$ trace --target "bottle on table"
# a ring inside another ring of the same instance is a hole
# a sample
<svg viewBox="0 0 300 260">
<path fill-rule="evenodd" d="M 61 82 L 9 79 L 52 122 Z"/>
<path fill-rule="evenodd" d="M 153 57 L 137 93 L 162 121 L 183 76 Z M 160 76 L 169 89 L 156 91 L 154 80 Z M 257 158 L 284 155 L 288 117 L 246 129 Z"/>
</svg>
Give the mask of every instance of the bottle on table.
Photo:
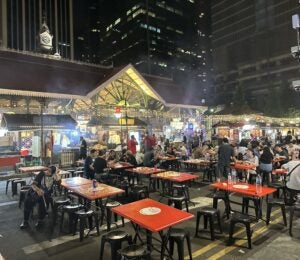
<svg viewBox="0 0 300 260">
<path fill-rule="evenodd" d="M 236 183 L 237 182 L 236 171 L 234 168 L 231 173 L 232 183 Z"/>
<path fill-rule="evenodd" d="M 228 174 L 228 184 L 232 184 L 232 176 L 230 171 Z"/>
<path fill-rule="evenodd" d="M 262 178 L 260 174 L 257 174 L 256 179 L 256 193 L 261 193 L 262 191 Z"/>
</svg>

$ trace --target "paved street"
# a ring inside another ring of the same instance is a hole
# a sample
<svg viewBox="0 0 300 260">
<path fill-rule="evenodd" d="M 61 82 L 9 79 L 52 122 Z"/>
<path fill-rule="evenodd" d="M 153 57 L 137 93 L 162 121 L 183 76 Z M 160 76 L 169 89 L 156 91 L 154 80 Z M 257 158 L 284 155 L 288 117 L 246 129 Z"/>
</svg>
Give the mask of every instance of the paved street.
<svg viewBox="0 0 300 260">
<path fill-rule="evenodd" d="M 66 226 L 63 233 L 59 233 L 58 228 L 55 229 L 54 234 L 50 238 L 49 227 L 47 218 L 42 229 L 36 230 L 34 226 L 34 219 L 30 223 L 30 227 L 26 230 L 20 230 L 19 225 L 22 221 L 22 217 L 23 211 L 18 208 L 18 196 L 11 197 L 11 193 L 10 188 L 7 196 L 5 194 L 5 181 L 1 181 L 0 184 L 0 251 L 6 259 L 53 259 L 57 260 L 62 259 L 99 259 L 100 237 L 96 236 L 94 230 L 83 242 L 79 242 L 79 237 L 78 233 L 74 236 L 67 234 L 67 227 Z M 224 218 L 222 223 L 224 230 L 223 234 L 219 234 L 216 227 L 216 241 L 210 241 L 208 231 L 200 231 L 200 238 L 194 238 L 195 218 L 178 226 L 189 230 L 192 238 L 192 249 L 194 259 L 270 259 L 278 258 L 295 259 L 300 259 L 300 249 L 299 245 L 300 239 L 300 223 L 299 219 L 295 222 L 294 233 L 294 239 L 289 236 L 287 230 L 283 225 L 280 209 L 275 209 L 272 213 L 272 223 L 267 227 L 263 221 L 256 223 L 252 227 L 254 231 L 252 236 L 253 242 L 253 250 L 247 249 L 247 242 L 244 229 L 236 229 L 235 237 L 240 238 L 235 240 L 235 244 L 231 246 L 226 246 L 228 235 L 228 221 Z M 190 204 L 191 212 L 195 213 L 200 206 L 211 205 L 212 200 L 209 196 L 212 194 L 212 190 L 206 185 L 194 183 L 191 189 L 192 200 L 196 205 Z M 123 229 L 132 234 L 133 232 L 132 226 L 127 222 Z M 110 247 L 106 246 L 104 259 L 110 259 Z M 152 254 L 152 259 L 159 259 L 158 253 L 154 251 Z M 231 200 L 240 201 L 238 196 L 232 195 Z M 158 193 L 151 193 L 151 197 L 158 199 Z M 240 209 L 240 205 L 234 205 L 233 209 Z M 220 207 L 223 213 L 224 209 L 221 202 Z M 103 225 L 101 235 L 105 233 Z M 185 248 L 185 255 L 187 255 L 187 248 Z"/>
</svg>

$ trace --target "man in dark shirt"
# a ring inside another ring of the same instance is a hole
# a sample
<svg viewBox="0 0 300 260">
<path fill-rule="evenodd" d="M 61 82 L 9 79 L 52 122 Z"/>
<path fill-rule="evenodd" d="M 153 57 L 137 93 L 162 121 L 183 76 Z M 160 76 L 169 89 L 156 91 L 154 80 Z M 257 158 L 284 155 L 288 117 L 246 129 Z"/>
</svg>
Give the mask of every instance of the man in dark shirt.
<svg viewBox="0 0 300 260">
<path fill-rule="evenodd" d="M 95 158 L 96 154 L 97 151 L 95 149 L 91 149 L 93 150 L 90 150 L 90 154 L 85 160 L 84 167 L 84 171 L 86 178 L 90 179 L 94 179 L 95 172 L 93 166 L 93 159 Z"/>
<path fill-rule="evenodd" d="M 232 146 L 228 143 L 228 139 L 227 138 L 223 138 L 222 141 L 222 143 L 219 148 L 218 153 L 218 175 L 220 179 L 223 175 L 226 179 L 228 176 L 228 175 L 230 168 L 230 162 L 233 156 L 233 150 Z"/>
<path fill-rule="evenodd" d="M 105 159 L 103 157 L 105 154 L 103 150 L 100 150 L 99 152 L 99 156 L 96 158 L 95 159 L 93 165 L 93 169 L 94 167 L 95 174 L 103 174 L 105 168 L 107 168 L 107 163 Z"/>
</svg>

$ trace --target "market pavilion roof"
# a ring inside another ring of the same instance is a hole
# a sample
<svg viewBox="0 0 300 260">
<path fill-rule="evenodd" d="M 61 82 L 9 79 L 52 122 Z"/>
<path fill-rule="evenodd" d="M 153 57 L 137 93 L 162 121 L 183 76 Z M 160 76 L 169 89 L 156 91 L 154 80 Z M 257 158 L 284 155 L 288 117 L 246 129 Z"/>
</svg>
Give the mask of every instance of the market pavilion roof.
<svg viewBox="0 0 300 260">
<path fill-rule="evenodd" d="M 177 85 L 172 80 L 163 78 L 140 74 L 131 64 L 117 68 L 107 67 L 71 61 L 62 59 L 58 60 L 53 56 L 24 52 L 20 52 L 4 49 L 0 49 L 0 94 L 4 95 L 40 97 L 59 99 L 71 99 L 79 100 L 86 105 L 94 104 L 95 105 L 123 105 L 133 107 L 142 107 L 151 108 L 151 106 L 157 106 L 156 101 L 165 106 L 175 106 L 191 108 L 202 107 L 201 103 L 201 99 L 194 98 L 192 94 L 186 93 L 182 87 Z"/>
</svg>

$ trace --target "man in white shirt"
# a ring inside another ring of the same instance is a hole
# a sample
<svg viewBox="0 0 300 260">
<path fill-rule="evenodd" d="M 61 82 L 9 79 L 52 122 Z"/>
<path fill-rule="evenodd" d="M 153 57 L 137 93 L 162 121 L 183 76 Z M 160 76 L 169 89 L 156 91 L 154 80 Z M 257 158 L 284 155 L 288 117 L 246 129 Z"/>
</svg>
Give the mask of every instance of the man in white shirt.
<svg viewBox="0 0 300 260">
<path fill-rule="evenodd" d="M 292 160 L 287 163 L 281 166 L 283 167 L 281 168 L 288 169 L 289 172 L 286 184 L 287 190 L 291 193 L 290 202 L 293 202 L 294 196 L 298 194 L 300 194 L 300 160 Z"/>
</svg>

